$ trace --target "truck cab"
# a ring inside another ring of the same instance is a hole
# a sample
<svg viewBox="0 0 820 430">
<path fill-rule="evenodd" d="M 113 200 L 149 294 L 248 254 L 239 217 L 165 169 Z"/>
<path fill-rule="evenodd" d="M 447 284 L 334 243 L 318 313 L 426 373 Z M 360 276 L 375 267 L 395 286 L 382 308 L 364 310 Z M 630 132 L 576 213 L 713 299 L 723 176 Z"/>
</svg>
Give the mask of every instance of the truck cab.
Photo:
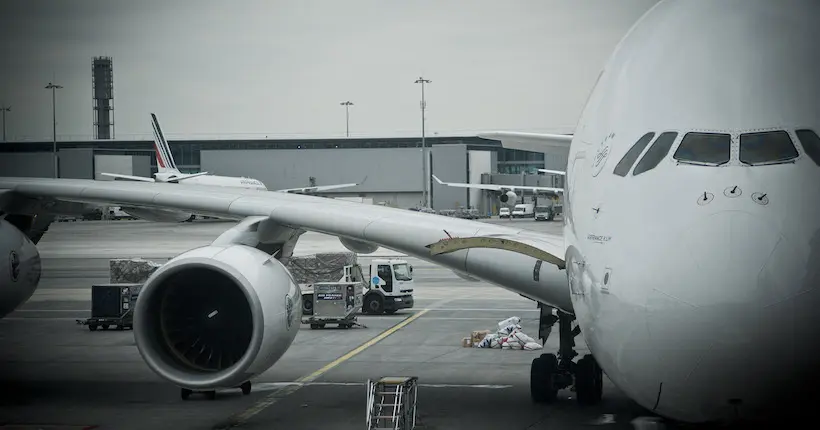
<svg viewBox="0 0 820 430">
<path fill-rule="evenodd" d="M 363 313 L 374 314 L 392 314 L 401 309 L 412 308 L 414 304 L 413 293 L 413 267 L 406 260 L 398 259 L 373 259 L 367 271 L 368 277 L 363 299 Z"/>
<path fill-rule="evenodd" d="M 535 213 L 535 221 L 552 221 L 555 215 L 552 206 L 542 206 L 540 205 L 535 207 L 534 211 Z"/>
</svg>

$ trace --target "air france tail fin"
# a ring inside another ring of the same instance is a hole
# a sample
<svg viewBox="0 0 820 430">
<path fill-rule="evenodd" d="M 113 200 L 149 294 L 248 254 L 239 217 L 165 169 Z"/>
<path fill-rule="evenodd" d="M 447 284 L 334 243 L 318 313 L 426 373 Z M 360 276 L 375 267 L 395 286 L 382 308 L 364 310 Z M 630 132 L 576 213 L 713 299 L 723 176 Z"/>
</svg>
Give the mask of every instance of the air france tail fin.
<svg viewBox="0 0 820 430">
<path fill-rule="evenodd" d="M 157 118 L 155 114 L 151 112 L 153 134 L 154 134 L 155 147 L 157 158 L 158 173 L 168 173 L 181 174 L 176 165 L 172 155 L 170 147 L 163 134 Z"/>
</svg>

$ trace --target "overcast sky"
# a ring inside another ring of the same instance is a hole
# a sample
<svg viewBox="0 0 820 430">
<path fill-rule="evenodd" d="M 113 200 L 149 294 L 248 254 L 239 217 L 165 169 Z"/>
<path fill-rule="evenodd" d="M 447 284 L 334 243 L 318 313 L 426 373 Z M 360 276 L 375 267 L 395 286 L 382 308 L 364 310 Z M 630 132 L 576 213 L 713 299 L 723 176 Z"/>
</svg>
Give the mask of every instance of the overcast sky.
<svg viewBox="0 0 820 430">
<path fill-rule="evenodd" d="M 90 139 L 93 134 L 91 62 L 94 56 L 113 56 L 116 139 L 150 138 L 149 112 L 156 112 L 168 138 L 344 137 L 346 116 L 340 102 L 351 100 L 350 136 L 416 136 L 420 134 L 420 86 L 413 82 L 420 76 L 433 81 L 426 87 L 428 135 L 474 134 L 483 130 L 505 130 L 571 132 L 598 73 L 620 38 L 657 0 L 292 0 L 182 1 L 160 0 L 5 0 L 0 3 L 0 103 L 13 106 L 6 116 L 8 139 L 51 140 L 51 92 L 43 88 L 52 80 L 65 88 L 57 92 L 58 139 Z"/>
</svg>

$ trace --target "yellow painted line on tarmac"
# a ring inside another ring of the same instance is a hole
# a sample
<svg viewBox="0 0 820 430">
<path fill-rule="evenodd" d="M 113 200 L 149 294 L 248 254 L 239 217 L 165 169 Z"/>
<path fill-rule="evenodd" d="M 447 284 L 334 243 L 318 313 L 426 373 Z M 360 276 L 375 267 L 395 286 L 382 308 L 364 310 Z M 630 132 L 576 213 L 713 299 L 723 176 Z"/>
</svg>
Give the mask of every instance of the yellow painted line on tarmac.
<svg viewBox="0 0 820 430">
<path fill-rule="evenodd" d="M 424 309 L 408 318 L 391 327 L 370 340 L 314 372 L 295 381 L 300 384 L 308 383 L 315 380 L 325 373 L 357 355 L 429 312 L 431 309 Z M 226 429 L 241 425 L 248 421 L 251 418 L 277 402 L 280 399 L 298 390 L 303 385 L 292 385 L 283 388 L 272 393 L 235 417 L 229 425 L 219 428 Z"/>
</svg>

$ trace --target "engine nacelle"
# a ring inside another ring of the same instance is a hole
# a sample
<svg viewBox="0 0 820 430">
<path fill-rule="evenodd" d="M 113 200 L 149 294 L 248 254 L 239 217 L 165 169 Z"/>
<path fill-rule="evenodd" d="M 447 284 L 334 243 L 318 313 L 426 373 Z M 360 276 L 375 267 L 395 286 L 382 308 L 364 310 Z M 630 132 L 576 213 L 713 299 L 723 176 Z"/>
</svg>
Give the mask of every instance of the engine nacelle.
<svg viewBox="0 0 820 430">
<path fill-rule="evenodd" d="M 517 195 L 512 191 L 508 191 L 499 195 L 499 201 L 503 204 L 507 205 L 509 207 L 514 207 L 517 201 Z"/>
<path fill-rule="evenodd" d="M 471 276 L 464 272 L 456 270 L 452 270 L 453 272 L 454 273 L 462 279 L 467 281 L 474 282 L 480 282 L 480 280 Z"/>
<path fill-rule="evenodd" d="M 211 245 L 188 251 L 171 260 L 152 274 L 144 284 L 136 303 L 133 328 L 137 347 L 149 367 L 161 377 L 177 386 L 197 390 L 235 387 L 270 368 L 288 349 L 298 332 L 301 321 L 301 292 L 291 273 L 277 260 L 264 252 L 248 246 L 235 244 L 219 246 Z"/>
<path fill-rule="evenodd" d="M 345 238 L 340 237 L 339 239 L 345 248 L 352 252 L 363 254 L 369 254 L 375 252 L 379 247 L 379 245 L 368 242 L 361 241 Z"/>
<path fill-rule="evenodd" d="M 35 244 L 20 230 L 4 219 L 0 219 L 0 318 L 4 317 L 15 310 L 32 296 L 38 285 L 41 275 L 41 258 Z"/>
</svg>

